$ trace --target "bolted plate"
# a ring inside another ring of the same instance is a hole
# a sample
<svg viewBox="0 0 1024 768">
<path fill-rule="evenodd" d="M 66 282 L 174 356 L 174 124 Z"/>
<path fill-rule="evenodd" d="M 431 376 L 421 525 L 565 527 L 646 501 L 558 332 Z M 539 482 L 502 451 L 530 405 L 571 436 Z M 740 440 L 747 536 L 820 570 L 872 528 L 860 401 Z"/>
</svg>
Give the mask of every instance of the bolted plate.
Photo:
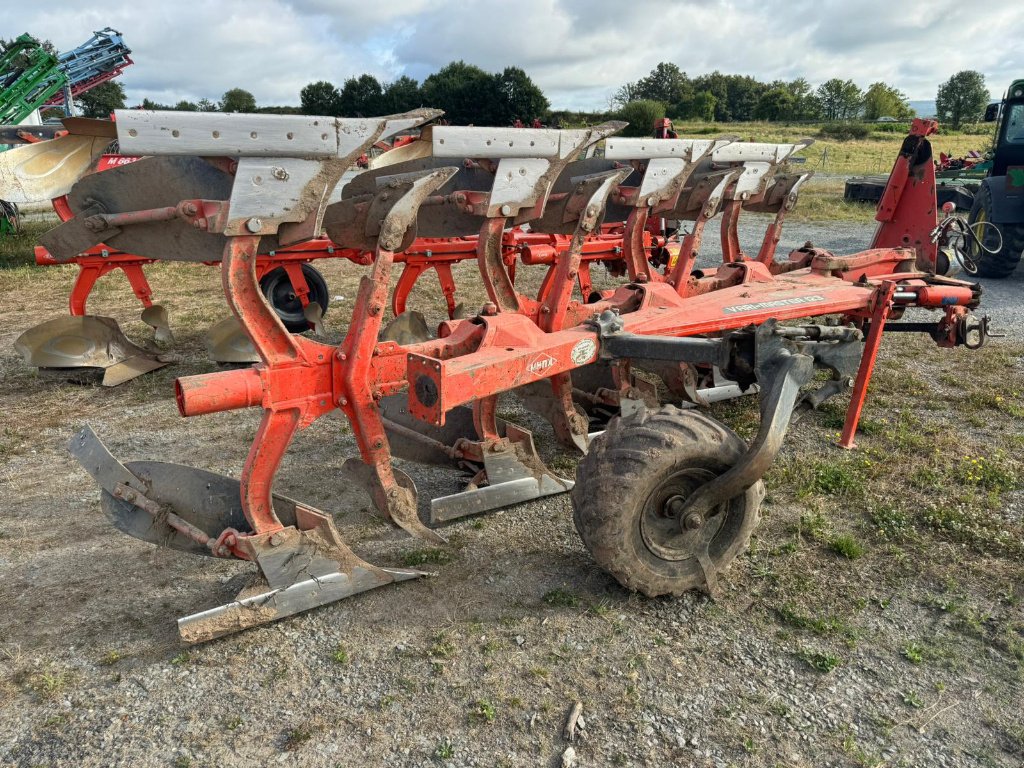
<svg viewBox="0 0 1024 768">
<path fill-rule="evenodd" d="M 106 213 L 117 213 L 173 206 L 186 199 L 229 200 L 234 177 L 198 157 L 145 157 L 138 161 L 87 176 L 75 184 L 68 197 L 69 206 L 76 214 L 98 205 Z M 226 239 L 222 235 L 197 230 L 183 219 L 130 225 L 103 239 L 107 245 L 125 252 L 164 260 L 196 262 L 221 260 Z M 276 238 L 265 238 L 261 242 L 261 250 L 276 249 Z"/>
<path fill-rule="evenodd" d="M 214 538 L 227 528 L 232 528 L 246 534 L 251 528 L 242 511 L 239 480 L 216 473 L 178 464 L 153 461 L 126 462 L 124 467 L 148 488 L 145 495 Z M 149 543 L 202 555 L 212 556 L 208 548 L 184 536 L 168 525 L 157 521 L 145 511 L 112 495 L 104 489 L 102 496 L 102 509 L 118 530 Z M 274 494 L 274 509 L 284 525 L 294 525 L 296 501 Z"/>
</svg>

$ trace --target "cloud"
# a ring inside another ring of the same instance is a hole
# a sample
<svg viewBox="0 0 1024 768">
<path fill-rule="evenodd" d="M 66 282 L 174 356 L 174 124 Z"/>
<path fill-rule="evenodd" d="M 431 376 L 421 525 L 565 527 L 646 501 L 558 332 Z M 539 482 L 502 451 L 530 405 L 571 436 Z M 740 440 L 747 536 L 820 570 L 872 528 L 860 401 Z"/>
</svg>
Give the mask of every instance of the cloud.
<svg viewBox="0 0 1024 768">
<path fill-rule="evenodd" d="M 864 87 L 877 80 L 887 81 L 917 100 L 933 98 L 938 85 L 960 69 L 979 69 L 996 95 L 1024 71 L 1024 47 L 1001 42 L 1024 39 L 1024 5 L 1018 0 L 989 0 L 983 14 L 957 0 L 933 0 L 927 7 L 884 0 L 651 0 L 551 0 L 390 0 L 381 3 L 352 0 L 223 0 L 197 11 L 157 0 L 116 0 L 86 8 L 70 0 L 51 0 L 45 4 L 19 7 L 18 30 L 51 40 L 63 51 L 83 43 L 94 30 L 110 25 L 122 32 L 136 62 L 122 77 L 131 102 L 218 99 L 228 88 L 241 87 L 253 92 L 260 104 L 297 104 L 299 91 L 308 82 L 323 79 L 339 84 L 366 71 L 386 81 L 405 74 L 421 79 L 450 61 L 461 59 L 491 71 L 519 65 L 540 85 L 556 108 L 601 109 L 618 86 L 646 75 L 659 61 L 672 61 L 692 75 L 713 71 L 751 75 L 763 80 L 805 78 L 815 85 L 831 77 L 851 78 Z M 998 45 L 961 45 L 963 40 L 991 40 L 996 33 Z"/>
</svg>

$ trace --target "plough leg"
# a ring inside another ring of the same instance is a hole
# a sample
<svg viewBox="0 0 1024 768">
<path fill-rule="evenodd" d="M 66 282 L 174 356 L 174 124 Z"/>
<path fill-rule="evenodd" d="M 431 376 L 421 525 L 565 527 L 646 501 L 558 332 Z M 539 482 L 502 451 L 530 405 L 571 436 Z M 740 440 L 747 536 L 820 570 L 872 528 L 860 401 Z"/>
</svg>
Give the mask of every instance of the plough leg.
<svg viewBox="0 0 1024 768">
<path fill-rule="evenodd" d="M 405 483 L 400 483 L 391 464 L 391 454 L 379 408 L 370 385 L 370 365 L 387 302 L 391 270 L 394 260 L 394 252 L 378 247 L 376 251 L 371 274 L 362 278 L 353 311 L 353 320 L 341 348 L 341 359 L 346 362 L 343 375 L 343 386 L 346 393 L 342 407 L 352 423 L 365 470 L 346 461 L 347 471 L 365 484 L 379 511 L 390 520 L 411 534 L 435 543 L 445 543 L 445 539 L 425 526 L 418 517 L 415 486 L 407 478 Z"/>
<path fill-rule="evenodd" d="M 169 326 L 168 314 L 166 308 L 152 303 L 152 290 L 140 264 L 126 264 L 121 267 L 134 293 L 144 306 L 141 319 L 153 328 L 156 341 L 164 343 L 173 343 L 173 336 Z"/>
<path fill-rule="evenodd" d="M 871 325 L 865 340 L 864 349 L 852 393 L 839 443 L 840 447 L 850 449 L 855 447 L 855 435 L 864 404 L 880 346 L 885 324 L 891 310 L 891 302 L 896 286 L 894 282 L 884 281 L 875 298 L 876 302 L 871 318 Z"/>
</svg>

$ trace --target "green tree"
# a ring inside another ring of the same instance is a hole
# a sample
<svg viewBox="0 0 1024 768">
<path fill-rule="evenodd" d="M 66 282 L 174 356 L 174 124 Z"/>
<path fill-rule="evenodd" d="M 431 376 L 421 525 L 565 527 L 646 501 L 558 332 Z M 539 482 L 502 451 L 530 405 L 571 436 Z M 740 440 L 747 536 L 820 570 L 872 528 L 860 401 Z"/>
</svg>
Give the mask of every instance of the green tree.
<svg viewBox="0 0 1024 768">
<path fill-rule="evenodd" d="M 433 107 L 444 110 L 446 119 L 453 124 L 493 124 L 491 117 L 494 111 L 492 107 L 497 99 L 497 87 L 496 78 L 477 67 L 460 61 L 450 63 L 424 80 L 422 87 L 423 101 Z"/>
<path fill-rule="evenodd" d="M 174 110 L 179 111 L 186 111 L 193 112 L 198 111 L 198 106 L 194 103 L 187 100 L 180 100 L 173 108 Z"/>
<path fill-rule="evenodd" d="M 954 130 L 959 129 L 962 123 L 977 121 L 982 118 L 989 99 L 989 94 L 984 77 L 979 71 L 965 70 L 957 73 L 938 88 L 936 99 L 936 111 L 940 122 L 949 124 Z"/>
<path fill-rule="evenodd" d="M 651 135 L 656 121 L 665 117 L 666 113 L 665 105 L 661 102 L 650 100 L 636 100 L 626 104 L 618 111 L 616 118 L 630 123 L 622 132 L 623 136 L 643 137 Z"/>
<path fill-rule="evenodd" d="M 640 99 L 638 83 L 625 83 L 616 90 L 609 99 L 609 108 L 613 110 L 622 108 L 625 104 Z"/>
<path fill-rule="evenodd" d="M 869 86 L 864 96 L 864 118 L 868 120 L 876 120 L 881 117 L 892 117 L 900 120 L 910 118 L 914 114 L 908 103 L 907 96 L 897 89 L 882 82 L 875 82 Z"/>
<path fill-rule="evenodd" d="M 123 85 L 115 81 L 107 81 L 80 95 L 77 100 L 79 109 L 84 117 L 91 118 L 107 119 L 115 109 L 123 109 L 126 105 L 126 97 Z"/>
<path fill-rule="evenodd" d="M 858 117 L 863 105 L 863 94 L 859 87 L 851 80 L 844 81 L 834 77 L 822 84 L 817 91 L 817 97 L 821 105 L 822 115 L 825 119 L 831 121 L 852 119 Z"/>
<path fill-rule="evenodd" d="M 728 76 L 716 71 L 709 74 L 702 75 L 694 79 L 694 87 L 697 92 L 703 92 L 711 94 L 714 98 L 714 114 L 713 119 L 719 121 L 731 121 L 733 117 L 729 105 L 729 99 Z"/>
<path fill-rule="evenodd" d="M 702 91 L 695 94 L 695 95 L 690 103 L 688 113 L 684 116 L 692 118 L 708 121 L 714 120 L 717 101 L 716 97 L 710 92 L 706 91 Z"/>
<path fill-rule="evenodd" d="M 339 100 L 339 114 L 348 117 L 363 117 L 376 116 L 382 114 L 383 98 L 383 87 L 375 76 L 368 74 L 364 74 L 356 78 L 350 78 L 345 81 L 341 90 Z"/>
<path fill-rule="evenodd" d="M 754 111 L 754 116 L 758 119 L 770 121 L 778 121 L 791 119 L 794 103 L 794 99 L 790 91 L 784 87 L 778 86 L 771 89 L 762 94 Z"/>
<path fill-rule="evenodd" d="M 752 77 L 737 75 L 727 75 L 717 71 L 693 79 L 693 87 L 696 92 L 707 91 L 715 97 L 715 119 L 719 121 L 745 121 L 754 119 L 756 108 L 762 94 L 767 90 L 768 86 Z"/>
<path fill-rule="evenodd" d="M 197 103 L 197 110 L 201 112 L 214 112 L 218 111 L 218 105 L 207 98 L 202 98 Z"/>
<path fill-rule="evenodd" d="M 803 78 L 798 78 L 784 85 L 794 100 L 791 112 L 791 120 L 816 120 L 821 118 L 821 105 L 808 81 Z"/>
<path fill-rule="evenodd" d="M 407 76 L 403 76 L 383 87 L 383 112 L 390 114 L 403 113 L 418 108 L 424 104 L 423 96 L 418 81 Z"/>
<path fill-rule="evenodd" d="M 144 98 L 141 107 L 146 110 L 171 110 L 171 106 L 155 102 L 154 102 L 147 98 Z"/>
<path fill-rule="evenodd" d="M 497 89 L 502 101 L 503 114 L 500 121 L 495 121 L 496 124 L 511 124 L 517 119 L 526 123 L 545 117 L 550 107 L 550 103 L 541 90 L 520 67 L 508 67 L 497 78 Z"/>
<path fill-rule="evenodd" d="M 307 115 L 340 116 L 340 104 L 341 94 L 337 87 L 327 81 L 317 81 L 306 85 L 300 92 L 300 101 L 302 112 Z"/>
<path fill-rule="evenodd" d="M 661 62 L 647 76 L 636 83 L 636 89 L 632 99 L 651 100 L 673 105 L 687 102 L 693 98 L 694 91 L 693 86 L 688 76 L 673 63 Z"/>
<path fill-rule="evenodd" d="M 249 113 L 256 112 L 257 108 L 256 100 L 252 93 L 240 88 L 233 88 L 224 93 L 220 103 L 220 111 L 224 112 L 239 113 Z"/>
</svg>

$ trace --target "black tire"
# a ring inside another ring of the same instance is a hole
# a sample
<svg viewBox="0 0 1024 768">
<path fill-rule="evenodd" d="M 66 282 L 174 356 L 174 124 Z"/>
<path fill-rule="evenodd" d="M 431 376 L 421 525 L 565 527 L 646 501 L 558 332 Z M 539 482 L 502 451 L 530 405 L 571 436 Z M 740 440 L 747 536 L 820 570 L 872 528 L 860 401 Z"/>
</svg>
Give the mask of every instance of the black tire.
<svg viewBox="0 0 1024 768">
<path fill-rule="evenodd" d="M 973 261 L 978 265 L 978 276 L 1003 279 L 1014 272 L 1024 253 L 1024 222 L 1017 224 L 998 224 L 1002 237 L 1002 248 L 994 253 L 985 252 L 973 241 L 968 244 L 968 252 Z M 987 184 L 983 184 L 976 194 L 968 218 L 968 224 L 972 225 L 979 221 L 991 222 L 993 209 L 991 192 Z M 991 227 L 984 227 L 979 233 L 986 247 L 994 249 L 998 244 L 998 237 Z"/>
<path fill-rule="evenodd" d="M 291 282 L 284 268 L 278 267 L 265 274 L 260 281 L 260 288 L 268 303 L 280 318 L 289 332 L 299 333 L 309 330 L 310 326 L 303 313 L 303 306 L 292 290 Z M 318 303 L 323 313 L 326 314 L 329 302 L 328 288 L 325 279 L 319 271 L 307 263 L 302 263 L 301 268 L 309 289 L 309 301 Z"/>
<path fill-rule="evenodd" d="M 709 589 L 705 572 L 695 553 L 704 540 L 708 557 L 716 574 L 726 568 L 746 547 L 758 521 L 764 490 L 760 481 L 727 503 L 727 508 L 708 518 L 699 529 L 678 534 L 679 523 L 663 514 L 665 503 L 672 495 L 686 497 L 704 484 L 731 468 L 747 449 L 745 442 L 722 424 L 696 410 L 667 406 L 613 419 L 604 434 L 595 439 L 577 469 L 576 484 L 571 495 L 576 528 L 595 561 L 627 588 L 652 597 L 666 594 L 679 595 L 693 588 Z"/>
</svg>

